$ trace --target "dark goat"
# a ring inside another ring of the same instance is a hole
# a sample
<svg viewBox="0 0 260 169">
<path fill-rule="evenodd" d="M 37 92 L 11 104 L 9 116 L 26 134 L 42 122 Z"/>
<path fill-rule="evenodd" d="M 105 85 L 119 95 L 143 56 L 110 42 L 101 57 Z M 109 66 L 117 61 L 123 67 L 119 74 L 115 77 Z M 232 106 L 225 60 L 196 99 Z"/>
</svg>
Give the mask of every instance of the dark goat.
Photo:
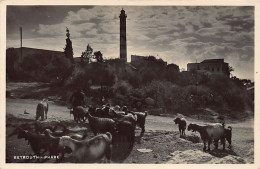
<svg viewBox="0 0 260 169">
<path fill-rule="evenodd" d="M 25 123 L 27 124 L 22 124 L 15 128 L 12 133 L 11 133 L 7 136 L 10 137 L 14 135 L 18 135 L 18 133 L 22 130 L 33 131 L 34 129 L 32 125 L 33 124 L 31 124 Z"/>
<path fill-rule="evenodd" d="M 206 144 L 208 141 L 208 151 L 210 151 L 210 145 L 213 140 L 215 144 L 215 148 L 218 149 L 218 142 L 220 138 L 222 145 L 223 143 L 223 150 L 225 150 L 225 130 L 223 126 L 219 123 L 208 125 L 202 126 L 195 124 L 190 123 L 188 127 L 188 131 L 192 130 L 193 131 L 198 131 L 200 134 L 202 140 L 204 144 L 204 146 L 203 150 L 206 151 Z"/>
<path fill-rule="evenodd" d="M 174 120 L 172 120 L 176 123 L 174 124 L 178 124 L 180 135 L 180 137 L 185 135 L 186 126 L 187 124 L 185 119 L 184 118 L 180 118 L 178 117 Z"/>
<path fill-rule="evenodd" d="M 87 112 L 85 108 L 81 106 L 78 106 L 76 107 L 70 111 L 70 114 L 73 114 L 74 118 L 75 121 L 77 122 L 84 121 L 85 123 L 87 116 Z"/>
<path fill-rule="evenodd" d="M 48 151 L 50 152 L 50 156 L 51 155 L 55 154 L 55 152 L 53 152 L 53 148 L 58 146 L 58 141 L 56 138 L 55 140 L 45 137 L 45 135 L 40 134 L 32 133 L 26 130 L 20 129 L 17 136 L 18 139 L 25 138 L 23 139 L 28 140 L 28 142 L 30 145 L 34 153 L 39 156 L 45 152 Z M 41 150 L 45 150 L 42 152 L 41 154 Z"/>
<path fill-rule="evenodd" d="M 96 117 L 105 118 L 112 118 L 114 117 L 110 115 L 109 112 L 110 109 L 109 106 L 105 106 L 101 109 L 102 108 L 89 107 L 89 113 L 92 113 L 90 114 Z"/>
<path fill-rule="evenodd" d="M 225 128 L 225 138 L 228 142 L 229 144 L 228 148 L 231 149 L 232 147 L 231 143 L 232 145 L 232 127 L 230 126 L 227 127 L 229 128 Z"/>
<path fill-rule="evenodd" d="M 94 135 L 97 135 L 97 133 L 102 133 L 109 132 L 113 135 L 115 132 L 115 121 L 109 118 L 101 118 L 92 116 L 91 113 L 87 113 L 87 115 L 89 123 L 90 129 L 93 131 Z"/>
<path fill-rule="evenodd" d="M 130 146 L 129 144 L 129 149 L 133 148 L 133 146 L 135 139 L 135 124 L 134 126 L 131 122 L 127 121 L 119 120 L 116 123 L 116 128 L 119 136 L 126 136 L 127 140 L 128 142 L 129 140 Z"/>
<path fill-rule="evenodd" d="M 57 126 L 45 125 L 41 125 L 37 122 L 35 122 L 34 125 L 34 129 L 36 133 L 42 133 L 47 129 L 51 130 L 53 132 L 56 130 Z"/>
</svg>

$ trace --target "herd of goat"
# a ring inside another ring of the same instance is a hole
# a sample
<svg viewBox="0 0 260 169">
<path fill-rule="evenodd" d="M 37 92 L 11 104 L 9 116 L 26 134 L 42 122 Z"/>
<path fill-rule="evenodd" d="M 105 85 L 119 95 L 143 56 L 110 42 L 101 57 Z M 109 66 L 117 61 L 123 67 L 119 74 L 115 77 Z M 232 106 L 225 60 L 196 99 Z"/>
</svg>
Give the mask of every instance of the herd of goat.
<svg viewBox="0 0 260 169">
<path fill-rule="evenodd" d="M 72 132 L 65 125 L 61 125 L 64 129 L 59 132 L 56 130 L 58 126 L 48 126 L 44 128 L 40 127 L 36 121 L 34 131 L 27 130 L 20 127 L 16 128 L 10 136 L 16 134 L 19 139 L 23 138 L 28 141 L 28 142 L 36 156 L 40 156 L 47 152 L 51 155 L 55 155 L 61 157 L 55 161 L 58 162 L 62 162 L 66 153 L 70 154 L 72 161 L 70 162 L 85 163 L 89 163 L 100 162 L 105 157 L 108 162 L 110 163 L 112 147 L 117 145 L 114 139 L 120 137 L 125 139 L 129 145 L 128 149 L 132 149 L 135 141 L 135 130 L 137 126 L 141 128 L 141 132 L 140 136 L 143 136 L 145 129 L 145 123 L 148 112 L 135 112 L 128 110 L 126 106 L 121 107 L 117 106 L 111 107 L 107 104 L 101 108 L 97 108 L 90 106 L 88 108 L 80 106 L 71 109 L 70 114 L 72 114 L 76 122 L 84 122 L 88 120 L 89 127 L 95 136 L 91 138 L 87 138 L 87 133 L 79 135 L 80 134 L 68 134 Z M 224 124 L 217 123 L 203 126 L 191 123 L 187 126 L 186 119 L 177 117 L 174 121 L 178 125 L 181 137 L 185 136 L 185 130 L 196 132 L 199 132 L 204 145 L 203 151 L 206 151 L 206 144 L 208 144 L 208 152 L 210 149 L 210 144 L 214 141 L 215 148 L 218 149 L 218 143 L 220 139 L 223 145 L 223 151 L 225 148 L 226 139 L 229 144 L 228 148 L 231 148 L 232 127 L 225 128 Z M 36 115 L 36 120 L 43 114 L 42 120 L 45 112 L 47 119 L 48 104 L 41 107 L 37 106 Z"/>
</svg>

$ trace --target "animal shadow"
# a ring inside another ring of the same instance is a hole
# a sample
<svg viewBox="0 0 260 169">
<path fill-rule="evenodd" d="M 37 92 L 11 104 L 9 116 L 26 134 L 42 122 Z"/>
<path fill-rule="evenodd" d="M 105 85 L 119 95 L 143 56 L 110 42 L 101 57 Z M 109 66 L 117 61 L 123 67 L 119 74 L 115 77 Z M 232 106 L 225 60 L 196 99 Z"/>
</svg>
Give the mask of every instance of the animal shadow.
<svg viewBox="0 0 260 169">
<path fill-rule="evenodd" d="M 237 156 L 237 154 L 232 150 L 228 150 L 216 149 L 218 150 L 215 149 L 210 151 L 209 150 L 209 154 L 211 154 L 213 156 L 220 158 L 222 158 L 229 155 Z"/>
<path fill-rule="evenodd" d="M 184 139 L 193 143 L 198 143 L 202 142 L 200 141 L 200 137 L 199 137 L 195 135 L 184 135 L 183 137 L 183 134 L 180 138 Z"/>
</svg>

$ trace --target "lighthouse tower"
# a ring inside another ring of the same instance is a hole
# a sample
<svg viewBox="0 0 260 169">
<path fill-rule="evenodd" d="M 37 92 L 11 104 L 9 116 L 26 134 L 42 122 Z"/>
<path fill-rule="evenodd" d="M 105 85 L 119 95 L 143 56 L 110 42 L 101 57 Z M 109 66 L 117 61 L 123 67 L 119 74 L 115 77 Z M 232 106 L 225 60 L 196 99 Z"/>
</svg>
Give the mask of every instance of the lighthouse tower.
<svg viewBox="0 0 260 169">
<path fill-rule="evenodd" d="M 121 13 L 119 17 L 120 19 L 120 59 L 125 61 L 126 63 L 127 61 L 127 52 L 126 37 L 126 21 L 127 15 L 126 15 L 124 10 L 122 8 Z"/>
</svg>

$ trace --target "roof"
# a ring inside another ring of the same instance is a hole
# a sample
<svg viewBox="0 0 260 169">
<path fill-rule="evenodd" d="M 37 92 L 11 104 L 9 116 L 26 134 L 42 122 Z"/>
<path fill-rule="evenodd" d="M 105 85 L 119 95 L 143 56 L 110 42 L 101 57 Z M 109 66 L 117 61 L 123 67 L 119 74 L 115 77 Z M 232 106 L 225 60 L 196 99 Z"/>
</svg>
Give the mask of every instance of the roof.
<svg viewBox="0 0 260 169">
<path fill-rule="evenodd" d="M 224 59 L 208 59 L 201 62 L 202 63 L 224 63 Z"/>
<path fill-rule="evenodd" d="M 22 47 L 23 50 L 33 50 L 37 51 L 36 50 L 41 51 L 52 52 L 59 53 L 63 53 L 65 52 L 52 50 L 44 49 L 30 48 L 26 47 Z M 20 50 L 22 48 L 12 48 L 16 50 Z"/>
</svg>

